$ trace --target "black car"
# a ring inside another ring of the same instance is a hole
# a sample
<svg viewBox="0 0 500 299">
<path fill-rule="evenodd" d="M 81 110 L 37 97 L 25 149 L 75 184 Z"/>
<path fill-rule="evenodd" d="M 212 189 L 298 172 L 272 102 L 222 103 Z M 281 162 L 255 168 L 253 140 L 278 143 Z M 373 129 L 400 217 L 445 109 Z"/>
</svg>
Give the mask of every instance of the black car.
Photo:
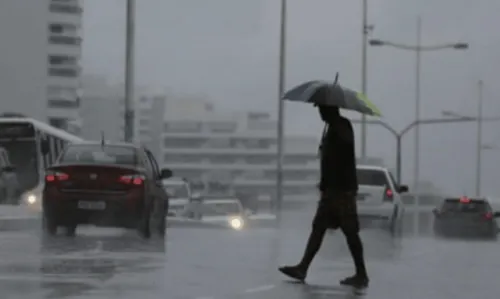
<svg viewBox="0 0 500 299">
<path fill-rule="evenodd" d="M 500 212 L 493 212 L 492 208 L 487 199 L 481 198 L 476 198 L 461 197 L 459 198 L 448 198 L 443 201 L 438 208 L 432 210 L 435 216 L 434 223 L 434 235 L 442 237 L 475 237 L 496 239 L 497 235 L 499 229 L 495 218 L 500 216 Z"/>
<path fill-rule="evenodd" d="M 160 170 L 156 160 L 150 151 L 142 147 L 126 143 L 79 143 L 69 145 L 63 152 L 55 164 L 46 170 L 45 183 L 42 200 L 43 214 L 43 226 L 46 233 L 54 235 L 59 227 L 65 227 L 67 235 L 74 235 L 78 224 L 92 224 L 97 226 L 116 227 L 135 229 L 145 238 L 149 238 L 152 231 L 163 237 L 166 227 L 166 217 L 168 201 L 167 195 L 162 187 L 161 180 L 172 176 L 172 172 L 168 169 Z"/>
</svg>

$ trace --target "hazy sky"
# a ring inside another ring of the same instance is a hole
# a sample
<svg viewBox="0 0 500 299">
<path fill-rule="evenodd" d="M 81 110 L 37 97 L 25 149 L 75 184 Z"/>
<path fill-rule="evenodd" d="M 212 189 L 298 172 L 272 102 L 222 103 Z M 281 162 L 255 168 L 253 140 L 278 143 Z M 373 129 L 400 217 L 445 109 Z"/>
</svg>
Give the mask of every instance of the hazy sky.
<svg viewBox="0 0 500 299">
<path fill-rule="evenodd" d="M 277 106 L 279 0 L 138 0 L 137 5 L 137 34 L 136 43 L 137 81 L 141 84 L 167 88 L 173 92 L 206 95 L 219 105 L 229 109 L 261 107 L 274 112 Z M 484 79 L 484 108 L 486 115 L 500 115 L 500 107 L 496 98 L 500 91 L 497 81 L 497 71 L 500 67 L 500 35 L 493 30 L 499 26 L 497 14 L 500 9 L 500 2 L 493 0 L 370 0 L 369 21 L 375 26 L 373 37 L 409 44 L 415 44 L 417 14 L 422 16 L 422 43 L 430 45 L 460 41 L 469 42 L 469 51 L 446 50 L 426 53 L 422 55 L 422 117 L 440 117 L 442 109 L 450 109 L 463 114 L 476 114 L 477 80 Z M 289 0 L 287 54 L 287 87 L 312 79 L 333 79 L 336 71 L 340 71 L 340 83 L 359 90 L 361 83 L 361 0 Z M 421 177 L 435 181 L 447 191 L 474 193 L 476 131 L 474 123 L 421 127 Z M 368 48 L 368 95 L 384 112 L 384 120 L 399 129 L 414 119 L 415 70 L 415 53 L 388 48 Z M 116 82 L 123 81 L 125 22 L 125 0 L 85 0 L 84 65 L 86 73 L 106 75 Z M 291 104 L 286 109 L 288 134 L 303 133 L 320 134 L 321 125 L 314 110 L 307 105 Z M 370 127 L 368 150 L 370 155 L 384 157 L 390 166 L 394 165 L 395 143 L 390 134 L 377 127 Z M 500 150 L 483 152 L 483 191 L 487 194 L 500 194 L 500 184 L 496 183 L 500 172 Z M 412 184 L 413 158 L 413 136 L 410 132 L 404 142 L 404 180 Z M 484 143 L 500 145 L 500 133 L 496 129 L 500 123 L 484 124 Z"/>
</svg>

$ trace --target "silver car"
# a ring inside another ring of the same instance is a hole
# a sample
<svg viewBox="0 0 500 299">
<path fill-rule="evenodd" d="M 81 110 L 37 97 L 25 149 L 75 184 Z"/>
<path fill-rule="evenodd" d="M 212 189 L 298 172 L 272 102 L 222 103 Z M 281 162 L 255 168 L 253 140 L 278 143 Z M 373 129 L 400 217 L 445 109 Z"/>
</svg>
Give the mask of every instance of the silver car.
<svg viewBox="0 0 500 299">
<path fill-rule="evenodd" d="M 388 230 L 394 236 L 402 234 L 403 224 L 404 206 L 400 194 L 408 191 L 408 187 L 403 185 L 398 185 L 394 179 L 390 171 L 386 168 L 379 166 L 357 165 L 357 172 L 358 182 L 359 188 L 357 197 L 358 215 L 362 226 L 373 226 L 374 224 L 381 224 L 383 228 Z"/>
</svg>

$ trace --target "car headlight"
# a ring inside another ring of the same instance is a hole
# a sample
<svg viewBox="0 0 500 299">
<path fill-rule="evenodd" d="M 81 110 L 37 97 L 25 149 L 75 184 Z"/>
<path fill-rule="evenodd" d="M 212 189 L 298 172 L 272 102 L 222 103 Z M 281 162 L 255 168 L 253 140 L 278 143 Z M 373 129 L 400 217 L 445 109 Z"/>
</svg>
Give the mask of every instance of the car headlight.
<svg viewBox="0 0 500 299">
<path fill-rule="evenodd" d="M 29 194 L 28 196 L 27 194 L 26 200 L 28 204 L 35 204 L 37 201 L 37 197 L 35 195 L 31 194 Z"/>
<path fill-rule="evenodd" d="M 243 228 L 244 222 L 241 218 L 237 217 L 236 217 L 229 219 L 229 223 L 232 228 L 236 230 L 239 230 Z"/>
</svg>

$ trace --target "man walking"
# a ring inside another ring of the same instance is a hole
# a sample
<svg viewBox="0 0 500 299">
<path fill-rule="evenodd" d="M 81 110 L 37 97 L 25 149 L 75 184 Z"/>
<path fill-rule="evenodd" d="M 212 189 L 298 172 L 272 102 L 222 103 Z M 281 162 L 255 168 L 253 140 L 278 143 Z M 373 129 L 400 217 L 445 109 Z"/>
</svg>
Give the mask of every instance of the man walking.
<svg viewBox="0 0 500 299">
<path fill-rule="evenodd" d="M 321 162 L 321 178 L 319 186 L 320 194 L 320 199 L 312 225 L 312 228 L 302 260 L 296 266 L 285 266 L 278 268 L 282 273 L 290 277 L 301 281 L 305 280 L 310 264 L 320 248 L 327 229 L 341 229 L 345 237 L 354 262 L 356 273 L 340 281 L 341 284 L 357 287 L 367 287 L 369 282 L 363 255 L 363 246 L 359 234 L 359 222 L 357 213 L 356 196 L 358 188 L 356 169 L 355 149 L 353 128 L 349 120 L 341 116 L 337 107 L 318 105 L 320 115 L 326 126 L 320 146 Z"/>
</svg>

